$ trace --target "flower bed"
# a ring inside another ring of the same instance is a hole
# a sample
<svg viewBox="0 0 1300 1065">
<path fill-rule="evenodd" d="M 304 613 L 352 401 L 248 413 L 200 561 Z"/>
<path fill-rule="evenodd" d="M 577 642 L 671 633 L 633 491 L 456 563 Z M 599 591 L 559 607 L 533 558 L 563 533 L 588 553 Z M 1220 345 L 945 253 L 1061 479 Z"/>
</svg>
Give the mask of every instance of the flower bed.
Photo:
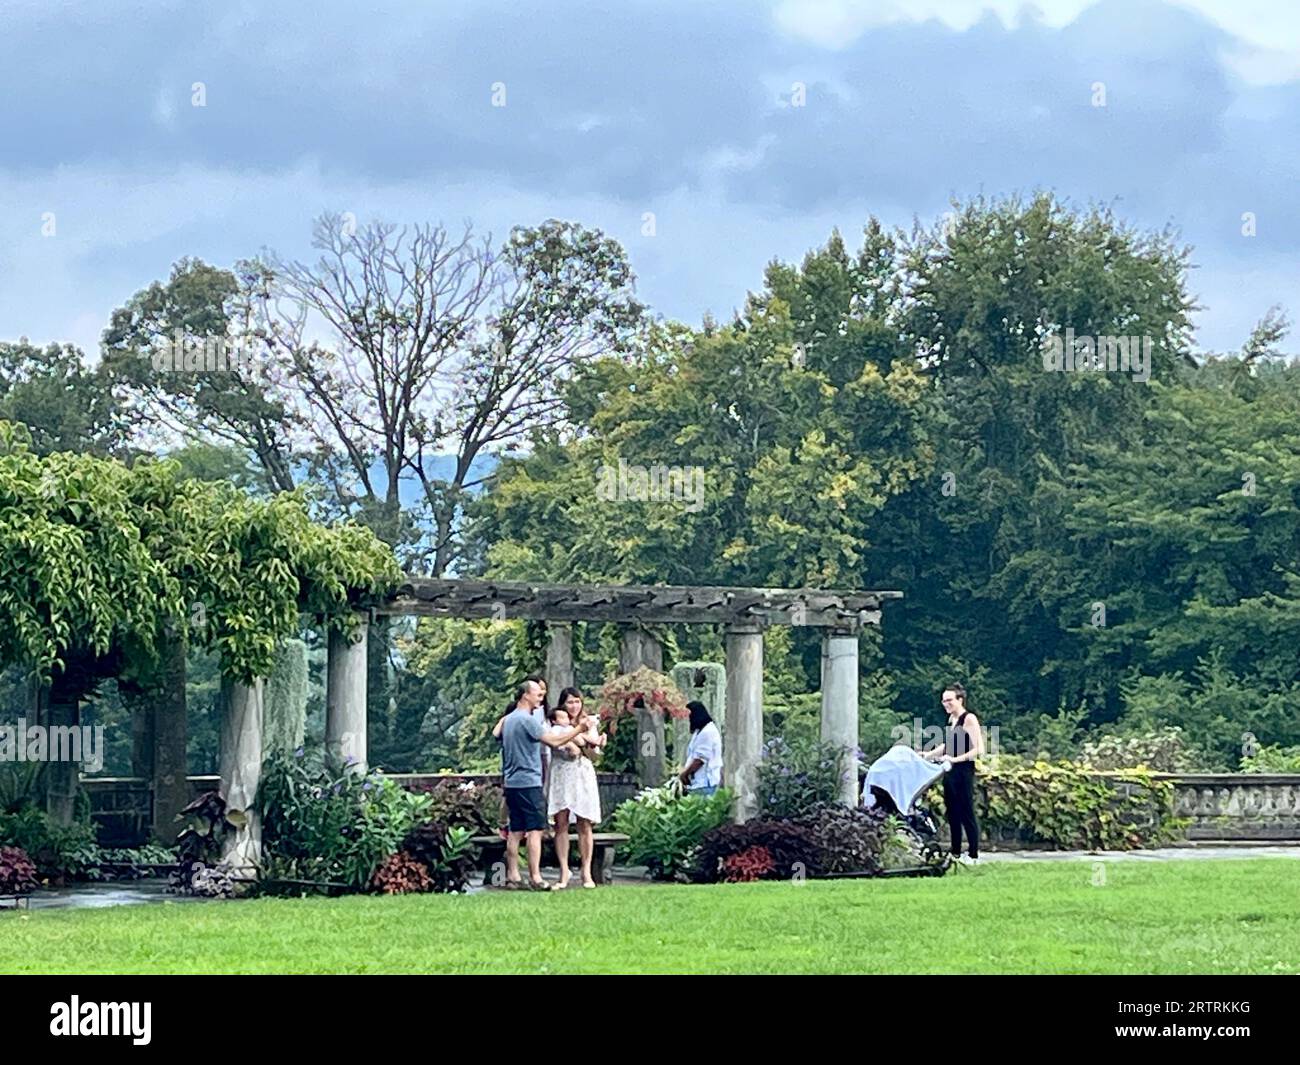
<svg viewBox="0 0 1300 1065">
<path fill-rule="evenodd" d="M 765 745 L 758 775 L 759 818 L 741 824 L 731 823 L 732 796 L 724 788 L 711 797 L 683 794 L 677 783 L 645 791 L 621 807 L 615 818 L 615 828 L 631 837 L 624 852 L 632 864 L 645 864 L 653 878 L 701 883 L 887 875 L 942 875 L 951 863 L 938 841 L 924 840 L 901 819 L 876 811 L 850 808 L 836 803 L 842 750 L 820 743 L 788 743 L 778 738 Z"/>
<path fill-rule="evenodd" d="M 466 889 L 474 855 L 470 839 L 475 833 L 498 823 L 499 788 L 442 782 L 427 790 L 411 790 L 377 773 L 335 772 L 329 765 L 297 754 L 292 758 L 277 757 L 266 765 L 258 800 L 262 811 L 264 862 L 257 890 L 274 894 L 317 890 L 326 893 L 374 891 L 389 894 L 420 890 L 454 892 Z"/>
</svg>

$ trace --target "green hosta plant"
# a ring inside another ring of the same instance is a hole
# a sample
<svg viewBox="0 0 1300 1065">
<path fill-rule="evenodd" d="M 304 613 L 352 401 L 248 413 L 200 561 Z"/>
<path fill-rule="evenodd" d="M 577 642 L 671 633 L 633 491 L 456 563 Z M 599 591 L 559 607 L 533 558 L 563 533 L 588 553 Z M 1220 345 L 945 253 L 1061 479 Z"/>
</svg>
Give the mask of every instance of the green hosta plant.
<svg viewBox="0 0 1300 1065">
<path fill-rule="evenodd" d="M 614 829 L 631 837 L 626 850 L 629 863 L 646 865 L 653 878 L 663 880 L 684 879 L 694 863 L 695 852 L 704 834 L 730 820 L 733 796 L 727 789 L 720 789 L 711 796 L 683 794 L 679 781 L 675 781 L 663 787 L 645 790 L 619 807 L 614 816 Z"/>
</svg>

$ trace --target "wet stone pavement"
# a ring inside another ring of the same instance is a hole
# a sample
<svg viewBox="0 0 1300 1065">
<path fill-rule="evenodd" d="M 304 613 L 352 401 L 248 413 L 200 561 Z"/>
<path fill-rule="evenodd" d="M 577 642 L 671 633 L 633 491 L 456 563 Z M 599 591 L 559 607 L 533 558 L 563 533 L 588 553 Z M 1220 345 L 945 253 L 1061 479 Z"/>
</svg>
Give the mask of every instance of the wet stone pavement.
<svg viewBox="0 0 1300 1065">
<path fill-rule="evenodd" d="M 87 908 L 98 908 L 143 903 L 204 901 L 188 896 L 183 896 L 168 892 L 166 880 L 161 878 L 101 883 L 75 884 L 60 888 L 40 890 L 30 896 L 28 910 Z"/>
</svg>

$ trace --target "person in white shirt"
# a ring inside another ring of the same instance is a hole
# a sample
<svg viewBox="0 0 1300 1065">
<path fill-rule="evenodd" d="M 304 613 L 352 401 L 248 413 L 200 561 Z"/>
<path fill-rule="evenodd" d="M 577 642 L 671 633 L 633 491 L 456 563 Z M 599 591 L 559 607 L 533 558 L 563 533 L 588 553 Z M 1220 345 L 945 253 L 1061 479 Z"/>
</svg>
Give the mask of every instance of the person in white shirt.
<svg viewBox="0 0 1300 1065">
<path fill-rule="evenodd" d="M 705 706 L 696 700 L 686 704 L 690 714 L 690 727 L 691 735 L 686 754 L 686 763 L 679 777 L 689 794 L 710 795 L 716 792 L 722 781 L 723 757 L 721 735 Z"/>
</svg>

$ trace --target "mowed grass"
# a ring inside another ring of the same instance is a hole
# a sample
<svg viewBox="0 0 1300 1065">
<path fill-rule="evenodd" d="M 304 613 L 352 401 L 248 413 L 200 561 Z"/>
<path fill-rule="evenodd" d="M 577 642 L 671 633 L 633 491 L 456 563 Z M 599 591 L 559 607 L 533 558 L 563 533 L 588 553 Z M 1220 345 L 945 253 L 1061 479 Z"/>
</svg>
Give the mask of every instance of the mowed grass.
<svg viewBox="0 0 1300 1065">
<path fill-rule="evenodd" d="M 626 886 L 551 894 L 489 892 L 470 896 L 359 897 L 147 904 L 102 909 L 0 912 L 0 973 L 1296 973 L 1300 972 L 1300 862 L 1286 859 L 1109 863 L 1099 885 L 1091 862 L 1004 864 L 957 870 L 945 878 L 694 886 Z"/>
</svg>

